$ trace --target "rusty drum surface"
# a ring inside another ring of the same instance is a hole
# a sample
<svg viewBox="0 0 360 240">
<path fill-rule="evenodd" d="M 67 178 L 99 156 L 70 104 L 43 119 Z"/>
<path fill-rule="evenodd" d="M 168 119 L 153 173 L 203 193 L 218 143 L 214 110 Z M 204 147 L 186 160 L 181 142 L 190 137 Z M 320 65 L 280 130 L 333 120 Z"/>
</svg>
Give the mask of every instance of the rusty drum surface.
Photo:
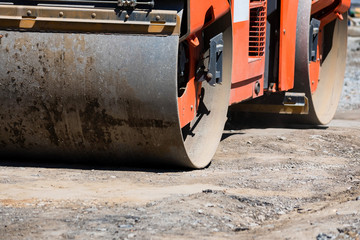
<svg viewBox="0 0 360 240">
<path fill-rule="evenodd" d="M 0 47 L 0 96 L 1 100 L 0 111 L 0 147 L 2 153 L 14 153 L 18 152 L 51 154 L 69 156 L 98 155 L 120 161 L 127 159 L 152 159 L 174 163 L 186 161 L 187 157 L 178 120 L 177 99 L 177 68 L 178 36 L 113 35 L 99 34 L 90 34 L 1 31 L 2 37 Z"/>
</svg>

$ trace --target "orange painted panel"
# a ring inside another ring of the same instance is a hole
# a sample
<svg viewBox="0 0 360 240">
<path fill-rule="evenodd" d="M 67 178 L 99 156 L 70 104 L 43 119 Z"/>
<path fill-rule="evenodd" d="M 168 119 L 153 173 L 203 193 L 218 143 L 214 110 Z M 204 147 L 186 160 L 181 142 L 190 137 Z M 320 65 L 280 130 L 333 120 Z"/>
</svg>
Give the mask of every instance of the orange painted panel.
<svg viewBox="0 0 360 240">
<path fill-rule="evenodd" d="M 326 25 L 335 19 L 338 18 L 342 20 L 343 20 L 343 18 L 342 14 L 348 11 L 349 7 L 350 9 L 351 0 L 339 0 L 335 3 L 337 3 L 337 5 L 334 5 L 332 9 L 327 9 L 328 11 L 321 15 L 321 18 L 318 17 L 320 21 L 321 19 L 321 25 L 322 27 Z"/>
<path fill-rule="evenodd" d="M 241 22 L 235 23 L 233 25 L 233 61 L 232 82 L 237 82 L 246 79 L 248 71 L 247 70 L 248 55 L 249 41 L 249 21 L 245 21 Z"/>
<path fill-rule="evenodd" d="M 321 10 L 334 4 L 334 8 L 330 10 L 332 10 L 341 14 L 345 13 L 349 8 L 351 3 L 351 0 L 313 0 L 312 3 L 311 15 L 312 14 L 318 13 Z"/>
<path fill-rule="evenodd" d="M 238 19 L 247 19 L 237 22 L 233 22 L 233 60 L 232 81 L 229 106 L 230 105 L 237 103 L 263 95 L 264 79 L 265 60 L 265 56 L 249 57 L 249 33 L 250 23 L 249 19 L 250 12 L 248 8 L 247 12 L 249 15 L 242 17 L 235 17 Z M 260 84 L 260 91 L 257 93 L 255 93 L 255 85 L 256 83 Z M 249 5 L 247 8 L 254 7 L 253 5 Z M 241 10 L 242 14 L 246 14 L 246 12 Z M 265 4 L 261 4 L 258 6 L 265 6 Z M 232 11 L 234 17 L 234 7 Z M 231 5 L 234 6 L 234 0 Z"/>
<path fill-rule="evenodd" d="M 230 6 L 227 0 L 190 0 L 190 34 L 187 40 L 189 44 L 189 80 L 186 86 L 185 92 L 178 99 L 178 107 L 180 122 L 180 126 L 183 127 L 194 119 L 198 106 L 201 87 L 201 83 L 195 81 L 195 73 L 198 60 L 202 47 L 202 37 L 201 32 L 204 27 L 224 15 L 230 10 Z M 206 18 L 210 16 L 210 20 Z"/>
<path fill-rule="evenodd" d="M 279 91 L 285 91 L 294 88 L 295 55 L 296 35 L 297 14 L 298 4 L 298 0 L 292 0 L 290 1 L 281 1 L 281 5 L 280 22 L 280 39 L 279 62 Z"/>
<path fill-rule="evenodd" d="M 192 35 L 188 38 L 189 48 L 189 80 L 186 86 L 185 91 L 182 96 L 178 97 L 178 107 L 180 123 L 180 126 L 183 127 L 190 123 L 194 118 L 197 110 L 199 98 L 199 91 L 201 88 L 201 83 L 195 81 L 195 73 L 196 69 L 195 69 L 200 51 L 201 47 L 202 47 L 199 40 L 198 36 Z"/>
<path fill-rule="evenodd" d="M 311 13 L 312 14 L 316 13 L 325 8 L 329 6 L 335 2 L 335 0 L 312 0 L 312 4 Z"/>
<path fill-rule="evenodd" d="M 230 6 L 227 0 L 190 0 L 190 32 L 194 33 L 195 32 L 200 31 L 202 27 L 203 29 L 205 17 L 208 12 L 212 13 L 213 16 L 213 20 L 218 18 L 222 16 L 228 12 L 230 8 Z"/>
</svg>

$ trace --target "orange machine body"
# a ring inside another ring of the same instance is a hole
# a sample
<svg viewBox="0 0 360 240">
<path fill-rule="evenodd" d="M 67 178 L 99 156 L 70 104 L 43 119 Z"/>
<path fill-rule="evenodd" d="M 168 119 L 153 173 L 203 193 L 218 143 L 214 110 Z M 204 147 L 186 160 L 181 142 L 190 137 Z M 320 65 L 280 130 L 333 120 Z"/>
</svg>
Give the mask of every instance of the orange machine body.
<svg viewBox="0 0 360 240">
<path fill-rule="evenodd" d="M 297 13 L 299 0 L 285 1 L 280 1 L 279 29 L 278 33 L 279 43 L 277 51 L 278 61 L 276 80 L 269 75 L 265 85 L 265 78 L 266 36 L 267 6 L 268 0 L 231 0 L 231 3 L 227 0 L 188 0 L 189 13 L 188 34 L 187 41 L 189 45 L 189 59 L 190 63 L 189 78 L 184 94 L 178 98 L 180 121 L 182 128 L 195 117 L 201 85 L 195 79 L 195 67 L 203 45 L 202 38 L 202 33 L 205 28 L 230 11 L 232 16 L 233 49 L 231 90 L 229 104 L 230 105 L 262 96 L 265 91 L 274 92 L 291 90 L 294 86 L 295 56 Z M 350 0 L 312 0 L 312 15 L 321 21 L 321 26 L 325 25 L 336 18 L 341 18 L 350 6 Z M 312 82 L 312 91 L 316 90 L 319 74 L 319 61 L 322 53 L 318 50 L 317 57 L 318 61 L 310 63 L 310 78 Z M 321 33 L 318 40 L 321 41 Z"/>
</svg>

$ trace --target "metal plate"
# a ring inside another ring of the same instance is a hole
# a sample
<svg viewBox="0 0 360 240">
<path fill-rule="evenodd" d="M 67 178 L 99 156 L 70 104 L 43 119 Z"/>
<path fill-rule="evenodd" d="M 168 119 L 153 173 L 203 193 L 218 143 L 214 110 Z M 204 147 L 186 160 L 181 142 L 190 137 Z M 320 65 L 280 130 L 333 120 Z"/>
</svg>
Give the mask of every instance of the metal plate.
<svg viewBox="0 0 360 240">
<path fill-rule="evenodd" d="M 88 33 L 109 33 L 142 34 L 146 33 L 166 35 L 172 34 L 177 35 L 180 33 L 180 17 L 176 11 L 166 10 L 153 10 L 150 12 L 142 10 L 127 11 L 123 10 L 105 9 L 81 9 L 58 7 L 21 6 L 7 5 L 0 5 L 0 29 L 13 30 L 26 29 L 26 31 L 59 32 L 72 32 L 77 33 L 81 32 Z"/>
</svg>

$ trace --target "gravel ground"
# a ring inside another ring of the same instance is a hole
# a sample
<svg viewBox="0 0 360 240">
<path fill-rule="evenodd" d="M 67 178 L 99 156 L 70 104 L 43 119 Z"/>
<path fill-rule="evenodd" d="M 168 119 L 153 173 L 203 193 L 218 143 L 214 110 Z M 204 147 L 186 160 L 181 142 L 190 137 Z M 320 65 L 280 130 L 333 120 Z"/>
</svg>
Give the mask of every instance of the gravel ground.
<svg viewBox="0 0 360 240">
<path fill-rule="evenodd" d="M 342 94 L 338 109 L 342 111 L 360 109 L 360 95 L 359 93 L 360 85 L 360 37 L 348 37 L 348 51 L 346 72 L 345 74 L 343 91 Z"/>
<path fill-rule="evenodd" d="M 359 238 L 360 224 L 360 118 L 356 120 L 336 120 L 327 128 L 306 128 L 295 126 L 284 128 L 280 126 L 266 127 L 253 126 L 249 129 L 227 130 L 211 165 L 204 170 L 184 171 L 165 169 L 107 168 L 96 166 L 86 166 L 2 161 L 0 167 L 0 239 L 188 239 L 192 238 L 209 239 L 332 239 L 343 236 L 347 239 Z"/>
<path fill-rule="evenodd" d="M 210 166 L 204 170 L 187 171 L 172 169 L 149 169 L 79 165 L 52 164 L 35 161 L 15 161 L 7 159 L 0 159 L 0 239 L 188 239 L 360 239 L 360 150 L 359 77 L 357 63 L 359 59 L 359 38 L 350 38 L 349 55 L 343 97 L 339 106 L 340 115 L 329 126 L 316 128 L 304 126 L 258 125 L 244 126 L 224 131 L 223 139 Z"/>
</svg>

